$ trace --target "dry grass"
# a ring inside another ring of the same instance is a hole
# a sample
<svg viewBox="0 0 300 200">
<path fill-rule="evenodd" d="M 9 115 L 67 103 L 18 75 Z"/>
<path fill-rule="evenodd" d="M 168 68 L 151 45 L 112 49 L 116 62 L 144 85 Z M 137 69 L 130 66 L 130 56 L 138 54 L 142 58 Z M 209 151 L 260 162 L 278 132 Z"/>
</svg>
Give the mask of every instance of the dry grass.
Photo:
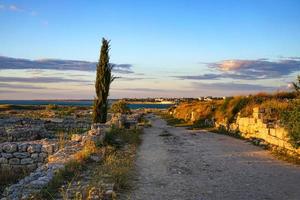
<svg viewBox="0 0 300 200">
<path fill-rule="evenodd" d="M 30 172 L 26 170 L 18 170 L 17 172 L 10 169 L 0 168 L 0 193 L 2 193 L 5 187 L 16 182 L 20 179 L 28 175 Z"/>
</svg>

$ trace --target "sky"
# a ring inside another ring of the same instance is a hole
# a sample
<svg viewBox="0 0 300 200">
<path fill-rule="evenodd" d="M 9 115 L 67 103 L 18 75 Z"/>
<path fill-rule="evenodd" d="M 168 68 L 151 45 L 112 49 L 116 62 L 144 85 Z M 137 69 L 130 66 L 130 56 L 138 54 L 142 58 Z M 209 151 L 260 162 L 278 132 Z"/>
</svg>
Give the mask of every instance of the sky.
<svg viewBox="0 0 300 200">
<path fill-rule="evenodd" d="M 99 58 L 99 51 L 102 37 L 111 40 L 110 61 L 116 66 L 113 72 L 119 78 L 111 85 L 110 98 L 139 97 L 181 97 L 224 96 L 287 90 L 290 83 L 295 80 L 300 71 L 300 0 L 294 0 L 188 0 L 111 0 L 107 1 L 63 0 L 0 0 L 0 99 L 92 99 L 95 95 L 94 87 L 96 62 Z"/>
</svg>

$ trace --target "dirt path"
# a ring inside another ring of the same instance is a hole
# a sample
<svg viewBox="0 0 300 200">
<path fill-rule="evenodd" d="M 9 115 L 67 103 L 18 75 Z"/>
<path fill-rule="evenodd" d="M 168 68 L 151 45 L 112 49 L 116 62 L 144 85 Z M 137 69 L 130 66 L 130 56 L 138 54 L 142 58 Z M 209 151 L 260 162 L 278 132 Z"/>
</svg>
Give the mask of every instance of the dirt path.
<svg viewBox="0 0 300 200">
<path fill-rule="evenodd" d="M 203 131 L 192 131 L 181 128 L 170 127 L 162 120 L 155 116 L 151 116 L 152 127 L 144 130 L 143 142 L 139 149 L 136 164 L 136 176 L 133 181 L 134 189 L 126 194 L 121 195 L 121 199 L 160 200 L 193 200 L 226 199 L 230 200 L 237 199 L 245 199 L 249 200 L 260 199 L 276 199 L 280 200 L 287 199 L 300 199 L 300 167 L 277 160 L 271 156 L 269 152 L 240 140 L 228 136 L 211 133 Z"/>
</svg>

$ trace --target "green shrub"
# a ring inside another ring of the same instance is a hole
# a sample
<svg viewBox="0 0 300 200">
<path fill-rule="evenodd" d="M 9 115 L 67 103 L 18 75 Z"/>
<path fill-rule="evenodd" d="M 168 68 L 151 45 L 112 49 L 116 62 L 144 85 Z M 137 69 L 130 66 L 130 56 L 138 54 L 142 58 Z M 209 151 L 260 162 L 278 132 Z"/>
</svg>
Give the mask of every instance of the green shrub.
<svg viewBox="0 0 300 200">
<path fill-rule="evenodd" d="M 290 139 L 291 144 L 296 148 L 298 148 L 300 145 L 300 101 L 298 100 L 299 101 L 292 102 L 289 108 L 281 113 L 281 120 L 282 124 L 288 131 L 288 132 Z"/>
<path fill-rule="evenodd" d="M 57 110 L 58 108 L 58 106 L 54 104 L 49 104 L 44 108 L 49 111 L 52 110 Z"/>
<path fill-rule="evenodd" d="M 127 114 L 131 113 L 130 109 L 127 104 L 126 102 L 121 100 L 121 101 L 116 102 L 112 104 L 110 111 L 113 113 L 116 113 Z"/>
</svg>

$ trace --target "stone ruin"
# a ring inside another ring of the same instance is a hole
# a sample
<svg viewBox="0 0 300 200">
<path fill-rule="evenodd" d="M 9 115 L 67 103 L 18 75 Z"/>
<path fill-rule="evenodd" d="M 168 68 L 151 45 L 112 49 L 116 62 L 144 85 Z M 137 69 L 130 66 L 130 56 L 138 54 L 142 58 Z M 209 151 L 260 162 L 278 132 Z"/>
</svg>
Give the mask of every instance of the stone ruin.
<svg viewBox="0 0 300 200">
<path fill-rule="evenodd" d="M 6 188 L 2 195 L 2 200 L 26 199 L 30 199 L 31 195 L 37 193 L 51 181 L 58 170 L 64 168 L 65 164 L 74 158 L 75 154 L 82 149 L 86 141 L 91 140 L 97 142 L 102 142 L 105 136 L 105 133 L 108 127 L 107 125 L 94 125 L 96 129 L 92 129 L 86 133 L 81 135 L 75 134 L 70 141 L 67 141 L 64 148 L 58 150 L 58 146 L 53 139 L 53 143 L 44 140 L 41 142 L 37 141 L 30 143 L 8 143 L 8 142 L 1 144 L 4 155 L 10 154 L 11 158 L 9 159 L 2 159 L 4 167 L 13 168 L 14 164 L 20 167 L 30 167 L 34 171 L 28 176 L 22 179 L 17 183 Z M 22 158 L 17 158 L 22 155 Z"/>
<path fill-rule="evenodd" d="M 109 131 L 110 127 L 115 126 L 119 128 L 138 128 L 138 123 L 142 115 L 141 113 L 128 116 L 124 115 L 114 115 L 111 120 L 105 124 L 98 123 L 92 124 L 90 130 L 83 134 L 73 134 L 71 140 L 67 141 L 63 149 L 59 149 L 58 140 L 52 139 L 47 139 L 25 142 L 8 142 L 0 143 L 0 167 L 10 170 L 27 170 L 32 171 L 30 175 L 18 181 L 17 183 L 10 186 L 5 189 L 2 195 L 0 195 L 1 200 L 30 199 L 31 195 L 38 192 L 52 180 L 56 172 L 64 167 L 66 163 L 73 159 L 76 153 L 82 149 L 86 141 L 91 140 L 97 142 L 103 142 L 106 132 Z M 22 129 L 22 122 L 27 128 L 26 123 L 29 121 L 14 120 L 10 120 L 6 125 L 4 134 L 7 134 L 8 127 L 14 122 L 16 123 L 18 128 Z M 32 126 L 38 126 L 42 131 L 49 129 L 45 123 L 45 120 L 38 120 L 34 121 L 30 121 Z M 28 138 L 30 139 L 39 134 L 39 130 Z M 59 121 L 53 121 L 49 123 L 64 123 Z M 92 159 L 96 161 L 100 161 L 97 157 Z M 5 123 L 3 118 L 0 123 Z M 15 136 L 19 134 L 10 133 Z M 91 125 L 89 124 L 85 124 L 84 126 Z M 34 133 L 31 128 L 31 132 L 29 133 Z"/>
<path fill-rule="evenodd" d="M 113 115 L 112 116 L 112 117 L 110 121 L 109 120 L 109 125 L 114 126 L 118 128 L 122 128 L 131 129 L 138 128 L 140 120 L 141 120 L 143 113 L 134 113 L 130 115 L 127 115 L 118 113 Z"/>
<path fill-rule="evenodd" d="M 51 140 L 38 140 L 40 141 L 24 142 L 6 142 L 0 144 L 0 168 L 2 169 L 16 171 L 16 172 L 20 171 L 32 171 L 42 164 L 47 161 L 48 156 L 54 154 L 58 149 L 58 145 L 55 141 Z"/>
<path fill-rule="evenodd" d="M 22 118 L 12 117 L 10 118 L 0 119 L 0 142 L 4 142 L 27 141 L 36 140 L 44 138 L 51 138 L 56 131 L 60 130 L 71 131 L 69 130 L 83 129 L 88 130 L 91 124 L 88 119 L 78 119 L 71 117 L 67 117 L 62 119 L 58 118 L 48 118 L 40 119 Z"/>
</svg>

